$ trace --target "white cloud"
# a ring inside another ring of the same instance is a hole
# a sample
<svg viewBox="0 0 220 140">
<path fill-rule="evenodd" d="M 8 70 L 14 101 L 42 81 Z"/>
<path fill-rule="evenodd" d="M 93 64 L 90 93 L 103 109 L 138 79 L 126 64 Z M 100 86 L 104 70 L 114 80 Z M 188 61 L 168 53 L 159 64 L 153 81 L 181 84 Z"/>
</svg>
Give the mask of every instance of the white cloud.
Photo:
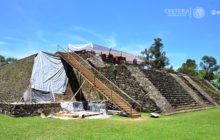
<svg viewBox="0 0 220 140">
<path fill-rule="evenodd" d="M 17 52 L 13 51 L 7 51 L 5 52 L 5 56 L 9 57 L 13 57 L 19 59 L 21 59 L 37 53 L 41 51 L 40 50 L 36 48 L 32 47 L 34 48 L 25 48 L 20 51 L 15 51 Z"/>
<path fill-rule="evenodd" d="M 118 42 L 116 40 L 113 36 L 108 36 L 110 37 L 107 37 L 105 41 L 106 41 L 107 46 L 110 48 L 115 48 L 118 44 Z"/>
<path fill-rule="evenodd" d="M 0 50 L 0 55 L 7 56 L 5 57 L 9 56 L 9 55 L 8 51 L 2 50 Z"/>
<path fill-rule="evenodd" d="M 0 41 L 0 45 L 3 45 L 7 43 L 3 41 Z"/>
<path fill-rule="evenodd" d="M 114 48 L 122 51 L 127 52 L 138 55 L 140 54 L 140 52 L 146 48 L 148 48 L 152 42 L 148 43 L 138 42 L 139 43 L 122 44 L 119 43 L 116 38 L 115 35 L 105 35 L 98 33 L 86 28 L 79 26 L 74 26 L 73 29 L 74 31 L 78 31 L 86 33 L 91 35 L 99 40 L 105 44 L 99 44 L 110 48 Z M 81 42 L 86 42 L 84 43 L 93 42 L 88 39 L 78 35 L 74 36 L 76 40 L 77 40 Z"/>
<path fill-rule="evenodd" d="M 73 29 L 73 30 L 78 31 L 84 32 L 89 34 L 95 37 L 105 43 L 102 45 L 104 45 L 110 48 L 115 48 L 118 44 L 117 40 L 116 40 L 115 36 L 111 35 L 107 36 L 107 35 L 100 34 L 89 29 L 79 26 L 75 26 Z M 77 36 L 80 41 L 84 41 L 88 43 L 89 40 L 84 38 L 80 36 Z"/>
<path fill-rule="evenodd" d="M 11 41 L 15 41 L 24 42 L 24 40 L 22 39 L 10 36 L 6 36 L 2 38 L 5 40 Z"/>
<path fill-rule="evenodd" d="M 140 55 L 140 52 L 144 50 L 145 48 L 149 48 L 150 44 L 150 43 L 139 42 L 137 43 L 132 43 L 123 45 L 119 45 L 122 47 L 118 48 L 123 51 L 137 55 Z"/>
<path fill-rule="evenodd" d="M 74 38 L 72 39 L 80 42 L 87 43 L 92 42 L 87 39 L 78 35 L 75 35 L 71 38 Z"/>
<path fill-rule="evenodd" d="M 39 52 L 39 50 L 31 48 L 27 48 L 23 49 L 20 51 L 18 51 L 14 52 L 16 51 L 11 51 L 4 49 L 5 50 L 0 50 L 0 55 L 2 55 L 6 57 L 13 57 L 19 59 L 24 58 L 31 55 Z"/>
<path fill-rule="evenodd" d="M 40 50 L 34 49 L 33 49 L 27 48 L 29 49 L 25 49 L 24 51 L 17 53 L 14 55 L 12 56 L 19 59 L 24 58 L 37 53 L 41 51 Z"/>
</svg>

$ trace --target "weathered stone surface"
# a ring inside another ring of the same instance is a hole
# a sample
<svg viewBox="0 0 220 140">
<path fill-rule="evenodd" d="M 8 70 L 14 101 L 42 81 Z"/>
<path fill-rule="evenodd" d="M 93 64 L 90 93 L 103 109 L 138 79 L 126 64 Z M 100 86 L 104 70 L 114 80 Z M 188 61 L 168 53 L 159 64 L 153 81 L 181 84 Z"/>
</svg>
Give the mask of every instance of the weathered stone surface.
<svg viewBox="0 0 220 140">
<path fill-rule="evenodd" d="M 99 71 L 104 75 L 110 80 L 114 83 L 132 98 L 142 105 L 142 111 L 147 112 L 153 112 L 151 111 L 157 112 L 161 112 L 161 111 L 156 105 L 154 101 L 149 97 L 148 92 L 141 87 L 139 82 L 132 76 L 130 71 L 129 71 L 125 65 L 122 65 L 118 66 L 112 66 L 103 68 L 99 68 Z M 115 91 L 118 93 L 120 93 L 119 91 L 117 92 L 117 89 L 112 89 Z M 131 104 L 132 104 L 132 101 L 126 100 Z M 127 98 L 120 94 L 120 96 L 124 97 L 125 100 Z"/>
<path fill-rule="evenodd" d="M 207 100 L 203 99 L 204 98 L 200 96 L 200 93 L 189 84 L 187 83 L 188 82 L 183 79 L 185 78 L 178 77 L 178 76 L 174 74 L 169 74 L 182 86 L 195 101 L 200 105 L 202 106 L 200 107 L 205 107 L 207 106 L 206 101 Z"/>
<path fill-rule="evenodd" d="M 130 65 L 130 66 L 128 65 L 127 67 L 128 69 L 140 84 L 141 88 L 142 86 L 145 91 L 148 91 L 149 98 L 153 100 L 160 109 L 162 112 L 163 113 L 168 113 L 176 111 L 174 109 L 166 99 L 167 98 L 164 98 L 156 88 L 145 76 L 138 66 Z"/>
<path fill-rule="evenodd" d="M 86 60 L 93 66 L 97 68 L 102 68 L 106 66 L 99 56 L 96 56 L 95 53 L 91 52 L 80 52 L 82 53 L 78 53 L 82 58 Z"/>
<path fill-rule="evenodd" d="M 196 94 L 197 95 L 199 96 L 201 100 L 205 103 L 206 106 L 212 106 L 213 104 L 204 96 L 202 96 L 204 95 L 200 93 L 197 89 L 198 88 L 196 88 L 187 80 L 182 76 L 178 77 L 181 78 L 182 81 L 184 81 L 184 83 L 188 85 Z M 201 88 L 200 86 L 199 88 Z"/>
<path fill-rule="evenodd" d="M 217 106 L 217 104 L 204 90 L 200 87 L 199 86 L 196 82 L 194 82 L 191 78 L 187 76 L 183 76 L 192 86 L 196 88 L 196 90 L 198 90 L 201 95 L 202 93 L 202 97 L 203 95 L 208 101 L 212 103 L 212 104 Z"/>
<path fill-rule="evenodd" d="M 146 76 L 154 85 L 160 92 L 169 102 L 177 111 L 182 110 L 196 108 L 200 107 L 198 105 L 198 104 L 176 80 L 171 76 L 168 73 L 155 70 L 146 70 L 142 69 L 143 72 Z"/>
<path fill-rule="evenodd" d="M 205 91 L 219 106 L 220 104 L 220 96 L 219 92 L 218 92 L 210 86 L 203 80 L 201 80 L 195 77 L 190 77 L 195 83 L 196 81 L 196 83 L 199 87 L 203 89 L 203 91 Z"/>
<path fill-rule="evenodd" d="M 33 116 L 40 115 L 41 112 L 45 110 L 53 112 L 57 112 L 61 110 L 60 103 L 47 103 L 31 104 L 14 104 L 0 103 L 0 113 L 3 114 L 9 115 L 13 117 L 20 117 Z"/>
<path fill-rule="evenodd" d="M 209 82 L 208 80 L 204 80 L 205 83 L 209 86 L 211 86 L 209 87 L 213 89 L 219 94 L 220 94 L 220 90 Z"/>
</svg>

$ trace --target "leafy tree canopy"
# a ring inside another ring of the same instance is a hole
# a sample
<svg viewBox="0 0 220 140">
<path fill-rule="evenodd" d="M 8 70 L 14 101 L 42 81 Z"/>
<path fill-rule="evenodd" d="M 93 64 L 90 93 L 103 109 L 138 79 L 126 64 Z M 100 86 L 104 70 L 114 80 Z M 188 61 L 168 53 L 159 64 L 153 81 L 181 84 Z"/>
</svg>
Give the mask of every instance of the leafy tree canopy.
<svg viewBox="0 0 220 140">
<path fill-rule="evenodd" d="M 185 63 L 184 62 L 180 68 L 179 67 L 177 71 L 179 72 L 193 76 L 197 75 L 196 74 L 196 67 L 197 69 L 196 61 L 192 59 L 187 59 Z"/>
<path fill-rule="evenodd" d="M 154 42 L 150 47 L 149 49 L 146 49 L 140 53 L 143 55 L 143 59 L 147 65 L 149 65 L 153 67 L 154 68 L 158 69 L 165 68 L 165 66 L 169 65 L 169 60 L 166 56 L 166 54 L 163 50 L 162 52 L 163 46 L 162 39 L 160 38 L 156 38 L 155 37 Z"/>
<path fill-rule="evenodd" d="M 0 55 L 0 66 L 1 66 L 12 63 L 16 61 L 18 60 L 12 57 L 5 58 L 4 56 Z"/>
<path fill-rule="evenodd" d="M 220 68 L 219 64 L 218 66 L 217 64 L 217 60 L 213 57 L 211 56 L 203 56 L 201 60 L 202 60 L 200 64 L 200 67 L 205 71 L 204 78 L 205 79 L 210 80 L 214 79 L 214 73 L 218 72 Z"/>
</svg>

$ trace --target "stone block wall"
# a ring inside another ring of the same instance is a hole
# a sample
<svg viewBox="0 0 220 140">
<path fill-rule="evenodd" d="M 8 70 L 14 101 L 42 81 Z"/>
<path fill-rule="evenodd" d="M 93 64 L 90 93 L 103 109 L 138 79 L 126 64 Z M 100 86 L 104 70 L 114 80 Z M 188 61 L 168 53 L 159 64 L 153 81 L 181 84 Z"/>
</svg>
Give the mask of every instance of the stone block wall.
<svg viewBox="0 0 220 140">
<path fill-rule="evenodd" d="M 1 114 L 5 114 L 14 117 L 21 117 L 32 116 L 41 115 L 39 114 L 43 111 L 50 112 L 57 112 L 61 110 L 60 103 L 47 103 L 31 104 L 12 104 L 4 103 L 0 103 L 0 112 Z"/>
</svg>

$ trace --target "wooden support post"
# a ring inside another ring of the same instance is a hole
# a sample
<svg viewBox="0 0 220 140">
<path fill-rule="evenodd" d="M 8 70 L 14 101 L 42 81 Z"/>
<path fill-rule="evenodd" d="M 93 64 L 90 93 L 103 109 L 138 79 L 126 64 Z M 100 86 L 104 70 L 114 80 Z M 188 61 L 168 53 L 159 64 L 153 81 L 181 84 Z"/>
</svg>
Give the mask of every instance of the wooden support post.
<svg viewBox="0 0 220 140">
<path fill-rule="evenodd" d="M 82 77 L 80 72 L 79 77 L 79 84 L 81 88 L 82 85 Z M 80 97 L 80 101 L 82 98 L 82 91 L 83 90 L 79 89 L 80 91 L 79 90 Z"/>
<path fill-rule="evenodd" d="M 29 88 L 29 103 L 32 103 L 32 89 L 31 86 L 32 88 L 32 83 L 30 79 Z"/>
<path fill-rule="evenodd" d="M 53 90 L 53 83 L 51 81 L 50 86 L 50 90 L 53 97 L 53 101 L 55 102 L 55 96 Z"/>
<path fill-rule="evenodd" d="M 74 101 L 73 100 L 77 94 L 78 94 L 82 87 L 85 82 L 84 80 L 83 82 L 77 91 L 71 99 L 70 101 Z"/>
<path fill-rule="evenodd" d="M 89 97 L 88 98 L 90 102 L 91 94 L 91 93 L 93 89 L 93 84 L 92 86 L 89 82 Z"/>
</svg>

